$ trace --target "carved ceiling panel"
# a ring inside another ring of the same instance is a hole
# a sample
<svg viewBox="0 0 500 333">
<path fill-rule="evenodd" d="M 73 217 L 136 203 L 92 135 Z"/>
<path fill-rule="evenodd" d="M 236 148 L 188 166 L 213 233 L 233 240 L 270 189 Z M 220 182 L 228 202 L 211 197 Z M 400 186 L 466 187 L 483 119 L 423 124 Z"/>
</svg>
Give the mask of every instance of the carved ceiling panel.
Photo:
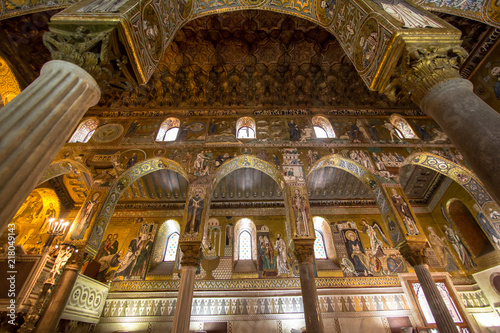
<svg viewBox="0 0 500 333">
<path fill-rule="evenodd" d="M 336 106 L 393 107 L 411 105 L 406 100 L 395 105 L 386 98 L 368 90 L 335 38 L 327 31 L 308 21 L 277 13 L 261 11 L 244 11 L 199 18 L 189 23 L 179 31 L 149 83 L 121 93 L 108 91 L 103 93 L 100 107 L 200 107 L 271 106 L 276 107 L 309 106 L 325 107 Z"/>
</svg>

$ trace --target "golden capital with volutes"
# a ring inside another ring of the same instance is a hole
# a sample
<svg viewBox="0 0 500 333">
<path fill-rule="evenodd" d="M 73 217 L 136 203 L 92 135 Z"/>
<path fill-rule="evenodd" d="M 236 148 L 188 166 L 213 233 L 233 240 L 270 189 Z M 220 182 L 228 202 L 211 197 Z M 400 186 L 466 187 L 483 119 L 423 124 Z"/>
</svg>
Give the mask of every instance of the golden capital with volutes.
<svg viewBox="0 0 500 333">
<path fill-rule="evenodd" d="M 394 102 L 403 96 L 409 96 L 413 102 L 419 105 L 421 100 L 426 96 L 429 91 L 441 83 L 453 79 L 461 78 L 459 71 L 460 66 L 467 57 L 467 52 L 462 47 L 455 45 L 446 45 L 436 46 L 422 47 L 411 45 L 405 49 L 400 66 L 396 70 L 394 75 L 383 92 Z"/>
</svg>

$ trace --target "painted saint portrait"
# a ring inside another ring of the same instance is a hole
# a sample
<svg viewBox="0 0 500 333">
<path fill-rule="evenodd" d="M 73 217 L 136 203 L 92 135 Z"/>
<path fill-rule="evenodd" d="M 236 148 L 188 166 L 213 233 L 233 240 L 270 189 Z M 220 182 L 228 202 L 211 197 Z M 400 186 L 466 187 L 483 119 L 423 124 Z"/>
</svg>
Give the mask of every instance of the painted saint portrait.
<svg viewBox="0 0 500 333">
<path fill-rule="evenodd" d="M 392 194 L 391 198 L 394 205 L 398 213 L 404 224 L 408 235 L 416 235 L 420 234 L 414 218 L 408 205 L 404 199 L 397 191 L 394 187 L 392 190 Z"/>
<path fill-rule="evenodd" d="M 294 212 L 296 229 L 296 236 L 309 236 L 309 228 L 308 224 L 309 218 L 309 208 L 307 200 L 301 193 L 299 189 L 294 189 L 294 195 L 292 198 L 292 208 Z"/>
<path fill-rule="evenodd" d="M 185 232 L 185 236 L 191 235 L 193 236 L 197 236 L 199 232 L 199 228 L 202 220 L 202 215 L 205 203 L 203 196 L 205 190 L 198 188 L 193 190 L 193 194 L 188 203 L 188 208 L 186 224 Z"/>
</svg>

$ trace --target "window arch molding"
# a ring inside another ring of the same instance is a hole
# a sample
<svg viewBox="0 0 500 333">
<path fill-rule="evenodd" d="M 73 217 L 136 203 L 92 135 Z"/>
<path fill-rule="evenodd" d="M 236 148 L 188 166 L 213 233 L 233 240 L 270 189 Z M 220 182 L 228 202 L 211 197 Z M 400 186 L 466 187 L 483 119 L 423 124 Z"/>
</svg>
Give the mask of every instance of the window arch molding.
<svg viewBox="0 0 500 333">
<path fill-rule="evenodd" d="M 316 138 L 336 138 L 336 134 L 331 124 L 325 117 L 321 116 L 316 116 L 312 118 L 312 123 Z"/>
<path fill-rule="evenodd" d="M 253 118 L 249 117 L 242 117 L 237 120 L 236 125 L 236 138 L 239 139 L 255 139 L 256 137 L 256 126 L 255 121 Z"/>
<path fill-rule="evenodd" d="M 161 123 L 163 124 L 161 124 L 157 134 L 156 139 L 155 141 L 160 142 L 171 142 L 176 140 L 179 132 L 181 124 L 179 118 L 170 117 Z"/>
<path fill-rule="evenodd" d="M 81 122 L 69 140 L 68 143 L 87 143 L 90 139 L 94 133 L 97 128 L 99 123 L 97 119 L 98 118 L 88 118 Z"/>
<path fill-rule="evenodd" d="M 397 114 L 392 114 L 389 118 L 390 123 L 394 126 L 399 137 L 400 135 L 401 139 L 420 139 L 416 134 L 406 119 L 405 119 L 401 116 Z"/>
</svg>

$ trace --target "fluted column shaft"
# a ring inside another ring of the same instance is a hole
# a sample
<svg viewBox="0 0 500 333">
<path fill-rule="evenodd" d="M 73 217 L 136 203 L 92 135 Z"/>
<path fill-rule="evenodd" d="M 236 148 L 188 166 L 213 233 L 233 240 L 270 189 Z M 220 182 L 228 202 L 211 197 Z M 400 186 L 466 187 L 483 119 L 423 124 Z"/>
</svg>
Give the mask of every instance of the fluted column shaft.
<svg viewBox="0 0 500 333">
<path fill-rule="evenodd" d="M 304 245 L 300 245 L 296 243 L 295 246 L 296 247 L 295 252 L 299 262 L 299 270 L 302 296 L 304 311 L 304 315 L 307 332 L 323 333 L 324 330 L 318 298 L 313 268 L 314 253 L 313 244 Z"/>
<path fill-rule="evenodd" d="M 68 263 L 65 267 L 55 287 L 45 308 L 45 310 L 38 323 L 34 331 L 36 333 L 56 332 L 58 324 L 72 291 L 78 276 L 81 266 L 76 263 Z"/>
<path fill-rule="evenodd" d="M 428 303 L 437 326 L 440 333 L 457 333 L 457 328 L 445 303 L 432 277 L 427 264 L 421 264 L 413 267 L 423 290 L 425 297 Z"/>
<path fill-rule="evenodd" d="M 461 152 L 472 169 L 477 175 L 497 202 L 500 202 L 500 114 L 474 94 L 472 83 L 464 79 L 457 78 L 442 82 L 434 87 L 424 96 L 420 102 L 421 109 L 435 120 L 448 136 L 457 149 Z"/>
<path fill-rule="evenodd" d="M 181 270 L 181 277 L 180 281 L 179 288 L 175 309 L 173 322 L 172 333 L 189 333 L 190 322 L 192 303 L 196 270 L 196 266 L 183 266 Z"/>
<path fill-rule="evenodd" d="M 0 110 L 0 198 L 3 203 L 0 208 L 0 230 L 4 230 L 31 191 L 36 185 L 42 175 L 69 137 L 88 108 L 96 104 L 100 97 L 100 90 L 95 80 L 83 69 L 69 62 L 54 60 L 45 64 L 39 77 L 9 103 Z"/>
</svg>

